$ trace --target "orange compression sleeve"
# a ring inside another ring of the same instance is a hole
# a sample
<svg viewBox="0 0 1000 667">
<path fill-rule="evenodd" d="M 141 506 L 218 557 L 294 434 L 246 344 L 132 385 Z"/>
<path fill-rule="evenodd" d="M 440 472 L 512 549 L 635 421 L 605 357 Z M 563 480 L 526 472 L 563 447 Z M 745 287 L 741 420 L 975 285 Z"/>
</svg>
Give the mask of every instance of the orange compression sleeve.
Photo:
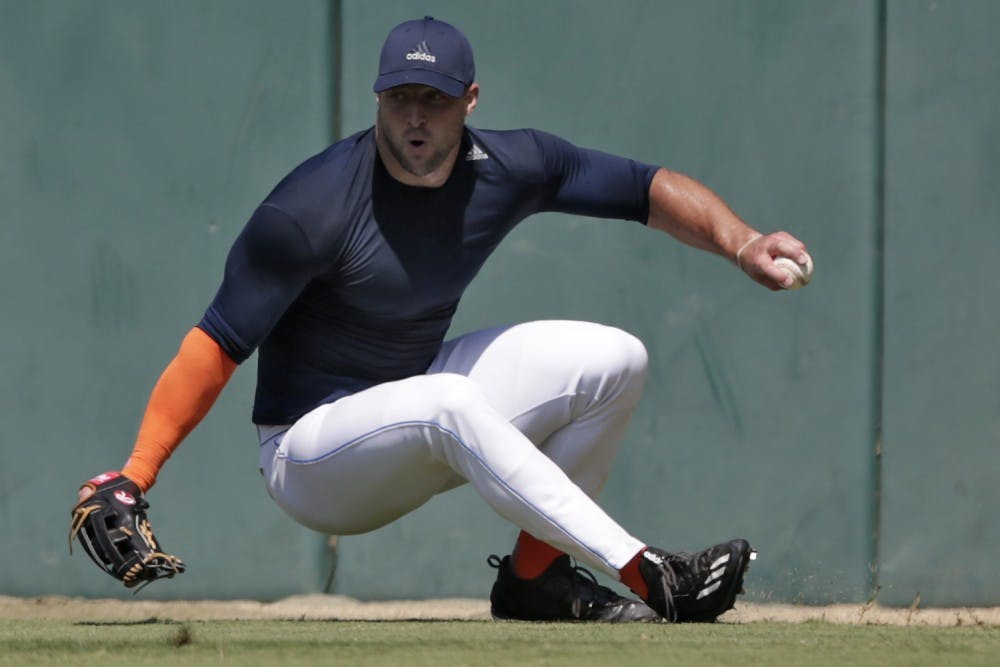
<svg viewBox="0 0 1000 667">
<path fill-rule="evenodd" d="M 154 484 L 159 470 L 183 440 L 206 415 L 238 366 L 211 337 L 199 328 L 194 328 L 184 337 L 177 355 L 165 369 L 153 389 L 144 415 L 132 453 L 121 472 L 145 491 Z"/>
</svg>

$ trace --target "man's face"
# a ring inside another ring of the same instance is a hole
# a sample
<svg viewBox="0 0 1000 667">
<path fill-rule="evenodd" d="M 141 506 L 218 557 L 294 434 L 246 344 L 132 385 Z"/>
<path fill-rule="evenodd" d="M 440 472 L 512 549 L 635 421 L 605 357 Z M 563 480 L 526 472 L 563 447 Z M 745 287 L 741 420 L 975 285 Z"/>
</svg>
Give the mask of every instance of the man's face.
<svg viewBox="0 0 1000 667">
<path fill-rule="evenodd" d="M 433 87 L 417 84 L 408 84 L 383 91 L 377 95 L 378 107 L 376 126 L 378 143 L 405 172 L 419 179 L 433 179 L 436 173 L 445 170 L 449 173 L 458 149 L 466 116 L 475 108 L 479 86 L 474 83 L 462 97 L 451 97 Z"/>
</svg>

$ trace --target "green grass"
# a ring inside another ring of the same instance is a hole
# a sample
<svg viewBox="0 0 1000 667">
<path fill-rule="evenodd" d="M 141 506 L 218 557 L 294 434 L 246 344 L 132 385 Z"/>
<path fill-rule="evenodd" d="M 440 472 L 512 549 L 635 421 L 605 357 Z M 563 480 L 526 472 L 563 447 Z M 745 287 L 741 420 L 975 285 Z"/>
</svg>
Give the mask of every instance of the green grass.
<svg viewBox="0 0 1000 667">
<path fill-rule="evenodd" d="M 451 667 L 461 665 L 571 665 L 575 667 L 586 665 L 797 665 L 1000 665 L 1000 627 L 847 626 L 816 622 L 798 624 L 766 623 L 670 626 L 460 622 L 200 621 L 196 622 L 82 623 L 26 620 L 0 622 L 0 665 L 216 665 L 374 665 Z"/>
</svg>

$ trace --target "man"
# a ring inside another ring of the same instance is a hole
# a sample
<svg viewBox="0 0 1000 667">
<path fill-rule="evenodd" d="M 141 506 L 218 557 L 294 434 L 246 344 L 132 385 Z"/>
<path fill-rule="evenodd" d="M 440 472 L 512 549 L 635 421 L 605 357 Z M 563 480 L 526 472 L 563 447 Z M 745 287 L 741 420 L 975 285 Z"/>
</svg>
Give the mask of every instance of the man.
<svg viewBox="0 0 1000 667">
<path fill-rule="evenodd" d="M 120 474 L 146 492 L 175 448 L 206 414 L 238 364 L 259 349 L 257 390 L 253 418 L 260 434 L 260 466 L 272 498 L 297 521 L 315 530 L 338 535 L 365 533 L 396 519 L 444 491 L 469 481 L 492 508 L 522 529 L 510 557 L 489 559 L 499 571 L 491 596 L 494 617 L 529 620 L 712 621 L 732 606 L 753 553 L 745 540 L 728 541 L 692 556 L 659 550 L 628 534 L 595 503 L 642 390 L 647 354 L 639 340 L 617 329 L 584 322 L 533 322 L 472 333 L 447 342 L 443 340 L 459 298 L 490 253 L 519 221 L 542 210 L 638 220 L 696 247 L 731 258 L 752 278 L 773 290 L 789 286 L 791 278 L 773 264 L 780 255 L 805 263 L 805 246 L 785 232 L 763 235 L 743 223 L 710 190 L 681 174 L 570 145 L 555 136 L 531 130 L 500 132 L 465 127 L 479 100 L 471 46 L 457 28 L 429 17 L 394 27 L 383 46 L 376 85 L 376 125 L 332 145 L 291 172 L 259 206 L 231 248 L 220 290 L 154 388 L 131 456 Z M 619 579 L 642 599 L 627 599 L 598 584 L 570 556 Z M 83 486 L 81 502 L 107 481 L 110 473 Z"/>
</svg>

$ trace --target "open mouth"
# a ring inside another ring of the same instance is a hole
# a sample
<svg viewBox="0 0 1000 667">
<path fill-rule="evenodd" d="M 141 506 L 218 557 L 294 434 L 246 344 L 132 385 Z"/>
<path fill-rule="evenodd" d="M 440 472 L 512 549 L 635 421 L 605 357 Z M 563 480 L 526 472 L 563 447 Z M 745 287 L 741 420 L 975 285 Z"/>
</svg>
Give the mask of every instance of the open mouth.
<svg viewBox="0 0 1000 667">
<path fill-rule="evenodd" d="M 408 143 L 412 146 L 416 148 L 418 148 L 422 146 L 426 143 L 424 140 L 410 140 Z"/>
</svg>

